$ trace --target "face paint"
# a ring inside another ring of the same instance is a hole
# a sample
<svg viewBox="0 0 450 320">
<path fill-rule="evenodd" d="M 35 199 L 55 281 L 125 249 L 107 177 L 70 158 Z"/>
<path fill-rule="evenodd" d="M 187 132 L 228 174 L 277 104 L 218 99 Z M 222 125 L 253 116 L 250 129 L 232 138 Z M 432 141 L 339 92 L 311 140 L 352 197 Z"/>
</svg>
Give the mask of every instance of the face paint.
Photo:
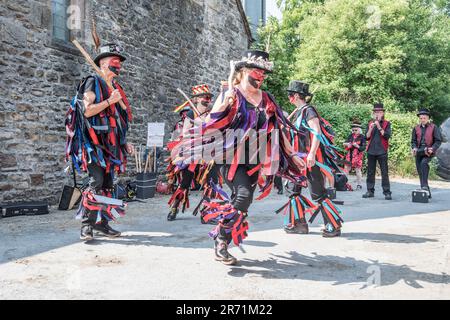
<svg viewBox="0 0 450 320">
<path fill-rule="evenodd" d="M 264 70 L 256 69 L 255 69 L 251 71 L 248 77 L 248 80 L 250 84 L 251 85 L 255 88 L 258 89 L 260 88 L 263 82 L 266 77 L 265 72 Z"/>
<path fill-rule="evenodd" d="M 115 57 L 110 60 L 108 67 L 110 71 L 117 75 L 119 75 L 121 67 L 121 63 L 120 58 L 116 57 Z"/>
<path fill-rule="evenodd" d="M 204 96 L 206 97 L 202 97 L 200 101 L 200 102 L 204 107 L 208 107 L 211 101 L 211 97 L 209 96 Z"/>
<path fill-rule="evenodd" d="M 289 94 L 288 99 L 289 97 L 289 101 L 291 104 L 295 104 L 295 95 L 293 94 Z"/>
</svg>

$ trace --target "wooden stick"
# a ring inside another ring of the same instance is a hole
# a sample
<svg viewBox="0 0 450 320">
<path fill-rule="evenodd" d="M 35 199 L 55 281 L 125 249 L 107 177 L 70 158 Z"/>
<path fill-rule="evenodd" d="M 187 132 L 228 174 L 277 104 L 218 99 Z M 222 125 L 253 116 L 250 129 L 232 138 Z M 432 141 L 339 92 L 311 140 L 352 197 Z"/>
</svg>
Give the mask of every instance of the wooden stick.
<svg viewBox="0 0 450 320">
<path fill-rule="evenodd" d="M 296 107 L 292 113 L 286 118 L 289 120 L 290 120 L 293 115 L 301 108 L 297 107 Z"/>
<path fill-rule="evenodd" d="M 156 163 L 157 165 L 156 156 L 156 145 L 154 148 L 154 161 L 153 172 L 156 172 Z"/>
<path fill-rule="evenodd" d="M 71 42 L 75 45 L 85 58 L 87 62 L 91 65 L 97 74 L 105 81 L 107 85 L 111 90 L 115 90 L 115 89 L 112 84 L 112 82 L 107 79 L 106 78 L 104 74 L 101 70 L 95 63 L 90 56 L 79 43 L 76 39 Z M 126 110 L 126 106 L 122 99 L 121 101 L 120 99 L 119 103 L 122 108 L 122 109 Z"/>
<path fill-rule="evenodd" d="M 139 170 L 141 174 L 142 172 L 142 157 L 141 159 L 142 155 L 142 148 L 143 147 L 139 146 L 139 158 L 138 156 L 139 162 Z"/>
<path fill-rule="evenodd" d="M 148 172 L 147 171 L 148 166 L 149 164 L 150 154 L 147 154 L 147 157 L 145 162 L 144 173 Z"/>
<path fill-rule="evenodd" d="M 179 91 L 189 103 L 193 109 L 197 114 L 201 114 L 193 103 L 187 95 L 179 88 L 177 88 L 177 91 Z"/>
<path fill-rule="evenodd" d="M 135 152 L 136 167 L 136 172 L 139 173 L 138 160 L 138 152 L 136 147 Z"/>
</svg>

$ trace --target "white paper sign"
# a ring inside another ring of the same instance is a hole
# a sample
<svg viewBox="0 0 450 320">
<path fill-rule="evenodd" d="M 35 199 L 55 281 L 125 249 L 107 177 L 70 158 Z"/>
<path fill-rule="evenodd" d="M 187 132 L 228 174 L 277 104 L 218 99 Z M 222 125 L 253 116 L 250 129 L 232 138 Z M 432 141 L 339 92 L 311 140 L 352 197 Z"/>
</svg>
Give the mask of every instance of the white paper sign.
<svg viewBox="0 0 450 320">
<path fill-rule="evenodd" d="M 163 147 L 164 145 L 164 133 L 165 123 L 148 123 L 147 145 L 147 147 Z"/>
</svg>

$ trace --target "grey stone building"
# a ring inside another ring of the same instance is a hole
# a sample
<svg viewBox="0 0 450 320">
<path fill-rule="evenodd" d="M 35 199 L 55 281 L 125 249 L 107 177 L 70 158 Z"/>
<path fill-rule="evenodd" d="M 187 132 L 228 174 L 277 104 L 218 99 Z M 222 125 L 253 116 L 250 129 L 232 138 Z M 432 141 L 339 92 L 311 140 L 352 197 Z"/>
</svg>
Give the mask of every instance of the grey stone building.
<svg viewBox="0 0 450 320">
<path fill-rule="evenodd" d="M 188 92 L 191 86 L 198 83 L 208 83 L 216 93 L 221 80 L 227 79 L 229 60 L 238 58 L 241 52 L 247 48 L 252 40 L 248 24 L 240 0 L 125 0 L 119 1 L 89 0 L 0 0 L 0 204 L 21 200 L 48 200 L 52 205 L 58 202 L 63 185 L 70 179 L 63 169 L 68 165 L 64 161 L 65 132 L 64 118 L 77 83 L 83 76 L 92 72 L 70 40 L 76 38 L 94 56 L 94 49 L 91 38 L 91 12 L 95 13 L 97 29 L 103 43 L 117 41 L 123 46 L 128 57 L 119 80 L 127 93 L 132 106 L 134 121 L 129 132 L 130 142 L 145 144 L 147 122 L 166 121 L 166 131 L 172 127 L 177 117 L 171 110 L 184 99 L 176 91 L 177 86 Z M 72 22 L 67 28 L 67 20 Z"/>
</svg>

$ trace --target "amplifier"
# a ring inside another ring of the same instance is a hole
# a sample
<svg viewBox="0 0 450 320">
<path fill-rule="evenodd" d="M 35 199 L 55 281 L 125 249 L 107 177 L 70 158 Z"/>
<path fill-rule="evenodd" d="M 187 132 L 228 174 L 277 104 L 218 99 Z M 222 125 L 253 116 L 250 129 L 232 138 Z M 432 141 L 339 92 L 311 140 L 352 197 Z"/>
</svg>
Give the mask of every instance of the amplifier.
<svg viewBox="0 0 450 320">
<path fill-rule="evenodd" d="M 0 205 L 0 209 L 1 217 L 5 218 L 6 217 L 25 215 L 40 215 L 49 213 L 49 207 L 47 202 L 43 201 L 37 201 L 35 202 L 24 202 L 14 203 L 6 205 Z"/>
<path fill-rule="evenodd" d="M 423 203 L 428 203 L 429 201 L 429 196 L 428 191 L 424 190 L 415 190 L 413 191 L 412 192 L 412 202 Z"/>
</svg>

